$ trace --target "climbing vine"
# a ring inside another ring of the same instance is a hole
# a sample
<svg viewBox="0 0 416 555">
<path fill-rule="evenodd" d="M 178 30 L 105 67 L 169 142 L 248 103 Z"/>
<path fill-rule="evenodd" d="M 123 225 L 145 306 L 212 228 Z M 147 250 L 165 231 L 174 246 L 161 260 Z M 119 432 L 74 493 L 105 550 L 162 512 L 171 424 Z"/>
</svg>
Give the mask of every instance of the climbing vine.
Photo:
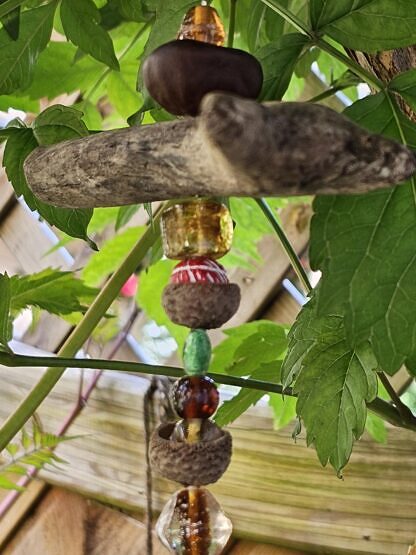
<svg viewBox="0 0 416 555">
<path fill-rule="evenodd" d="M 340 473 L 347 463 L 355 441 L 363 434 L 368 408 L 386 421 L 415 430 L 416 419 L 393 390 L 391 402 L 379 398 L 387 393 L 380 384 L 404 366 L 412 377 L 416 376 L 416 184 L 414 179 L 400 186 L 368 194 L 320 196 L 313 201 L 310 250 L 311 268 L 323 272 L 319 286 L 311 292 L 309 281 L 276 218 L 275 209 L 288 201 L 230 200 L 236 227 L 235 247 L 226 264 L 246 266 L 259 256 L 255 244 L 264 234 L 276 231 L 310 299 L 287 336 L 285 328 L 269 322 L 255 322 L 227 331 L 227 338 L 215 350 L 210 374 L 219 381 L 244 388 L 220 408 L 216 418 L 223 424 L 233 420 L 267 393 L 278 424 L 284 425 L 296 415 L 305 425 L 308 443 L 314 445 L 322 465 L 328 462 Z M 157 47 L 173 38 L 185 11 L 198 2 L 170 0 L 68 0 L 36 1 L 2 0 L 0 4 L 0 110 L 16 109 L 34 115 L 30 124 L 17 117 L 0 131 L 0 139 L 5 141 L 3 164 L 18 197 L 59 232 L 63 242 L 76 238 L 85 240 L 93 250 L 98 218 L 120 229 L 141 207 L 135 206 L 99 211 L 57 208 L 38 200 L 29 189 L 23 170 L 24 160 L 35 148 L 121 126 L 149 124 L 173 119 L 149 97 L 144 89 L 140 69 L 144 59 Z M 296 99 L 305 84 L 319 77 L 319 89 L 312 100 L 317 102 L 341 91 L 349 105 L 343 114 L 360 125 L 416 149 L 416 126 L 401 110 L 398 99 L 416 110 L 416 68 L 401 74 L 386 83 L 356 62 L 350 51 L 375 52 L 416 44 L 416 4 L 411 0 L 338 0 L 334 3 L 321 0 L 213 0 L 230 31 L 229 44 L 253 53 L 262 65 L 265 78 L 260 100 Z M 0 451 L 7 447 L 51 390 L 68 365 L 81 365 L 72 360 L 107 312 L 127 278 L 140 266 L 142 273 L 137 303 L 159 324 L 166 325 L 180 346 L 184 341 L 184 330 L 168 322 L 160 307 L 160 293 L 170 274 L 170 263 L 160 259 L 158 213 L 149 227 L 122 231 L 96 253 L 78 278 L 70 273 L 51 270 L 30 277 L 0 275 L 0 363 L 11 366 L 50 364 L 47 372 L 0 429 Z M 54 360 L 23 358 L 9 351 L 13 318 L 26 306 L 36 306 L 56 314 L 78 313 L 77 325 Z M 179 369 L 152 368 L 89 360 L 89 367 L 156 372 L 177 376 Z M 50 100 L 65 94 L 74 95 L 74 106 L 55 105 L 40 111 L 45 98 Z M 357 84 L 367 83 L 375 94 L 357 100 Z M 94 289 L 112 274 L 98 294 Z M 285 388 L 287 402 L 280 395 Z M 261 342 L 263 349 L 252 349 Z"/>
</svg>

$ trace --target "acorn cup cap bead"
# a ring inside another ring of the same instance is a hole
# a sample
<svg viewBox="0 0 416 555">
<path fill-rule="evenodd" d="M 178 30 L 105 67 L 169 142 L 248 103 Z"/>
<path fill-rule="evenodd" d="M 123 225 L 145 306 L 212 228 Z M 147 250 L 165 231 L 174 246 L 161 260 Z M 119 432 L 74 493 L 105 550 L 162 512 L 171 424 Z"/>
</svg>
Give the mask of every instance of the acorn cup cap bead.
<svg viewBox="0 0 416 555">
<path fill-rule="evenodd" d="M 169 283 L 163 291 L 162 299 L 162 303 L 165 310 L 172 322 L 194 329 L 215 329 L 220 327 L 234 316 L 239 307 L 241 296 L 240 287 L 236 284 L 196 283 Z"/>
<path fill-rule="evenodd" d="M 160 425 L 151 436 L 150 447 L 150 459 L 152 467 L 164 477 L 187 486 L 192 485 L 199 486 L 214 483 L 222 477 L 229 465 L 232 453 L 232 439 L 230 433 L 221 429 L 215 423 L 205 419 L 201 441 L 194 443 L 181 442 L 171 438 L 175 428 L 175 422 Z"/>
</svg>

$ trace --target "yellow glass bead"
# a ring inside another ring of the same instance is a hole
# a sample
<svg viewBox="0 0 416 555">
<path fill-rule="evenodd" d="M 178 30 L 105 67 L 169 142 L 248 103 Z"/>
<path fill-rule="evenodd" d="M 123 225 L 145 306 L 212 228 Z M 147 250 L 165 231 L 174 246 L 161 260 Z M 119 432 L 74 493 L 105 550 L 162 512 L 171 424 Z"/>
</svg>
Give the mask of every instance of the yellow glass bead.
<svg viewBox="0 0 416 555">
<path fill-rule="evenodd" d="M 211 200 L 193 200 L 176 204 L 166 209 L 163 213 L 161 219 L 161 228 L 164 254 L 171 259 L 183 259 L 195 256 L 205 256 L 215 259 L 224 256 L 231 248 L 233 232 L 233 223 L 229 210 L 224 204 Z"/>
<path fill-rule="evenodd" d="M 218 46 L 223 46 L 225 41 L 225 32 L 223 24 L 216 10 L 210 6 L 204 5 L 200 5 L 190 9 L 185 16 L 179 31 L 177 39 L 182 40 L 186 39 L 209 43 Z"/>
</svg>

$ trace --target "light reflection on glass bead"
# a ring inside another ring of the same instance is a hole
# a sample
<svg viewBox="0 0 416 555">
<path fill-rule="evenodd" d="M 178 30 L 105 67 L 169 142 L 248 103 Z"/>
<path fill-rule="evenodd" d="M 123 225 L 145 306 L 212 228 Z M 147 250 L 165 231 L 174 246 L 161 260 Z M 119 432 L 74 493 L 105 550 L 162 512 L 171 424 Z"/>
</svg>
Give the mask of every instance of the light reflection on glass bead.
<svg viewBox="0 0 416 555">
<path fill-rule="evenodd" d="M 224 256 L 231 248 L 233 233 L 233 223 L 229 210 L 224 204 L 211 200 L 193 200 L 176 204 L 167 208 L 163 213 L 161 219 L 161 230 L 164 254 L 170 259 L 184 259 L 196 256 L 205 256 L 215 259 Z"/>
<path fill-rule="evenodd" d="M 225 41 L 225 32 L 223 24 L 215 9 L 206 5 L 202 5 L 191 8 L 187 13 L 180 28 L 178 35 L 178 40 L 193 40 L 210 43 L 219 46 L 223 46 Z"/>
<path fill-rule="evenodd" d="M 202 419 L 211 417 L 215 412 L 219 403 L 219 392 L 213 380 L 207 376 L 186 376 L 176 381 L 173 386 L 171 392 L 173 407 L 180 418 L 191 419 Z"/>
<path fill-rule="evenodd" d="M 220 555 L 227 543 L 232 533 L 232 523 L 226 516 L 212 494 L 207 489 L 191 486 L 173 494 L 161 514 L 156 525 L 156 530 L 162 543 L 173 553 L 180 555 Z"/>
</svg>

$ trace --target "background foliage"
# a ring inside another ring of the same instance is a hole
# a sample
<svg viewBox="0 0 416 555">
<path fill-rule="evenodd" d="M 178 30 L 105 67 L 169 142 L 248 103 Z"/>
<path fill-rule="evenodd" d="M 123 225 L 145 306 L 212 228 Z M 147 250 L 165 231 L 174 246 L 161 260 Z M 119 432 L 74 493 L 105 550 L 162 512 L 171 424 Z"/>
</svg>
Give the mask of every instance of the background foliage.
<svg viewBox="0 0 416 555">
<path fill-rule="evenodd" d="M 254 322 L 226 332 L 226 339 L 215 349 L 212 370 L 292 387 L 298 402 L 271 393 L 269 399 L 277 425 L 284 425 L 297 414 L 306 427 L 308 443 L 315 445 L 321 464 L 331 463 L 339 473 L 349 460 L 354 440 L 362 436 L 368 405 L 377 395 L 377 371 L 394 375 L 403 365 L 416 376 L 416 261 L 414 247 L 416 243 L 416 184 L 413 180 L 398 187 L 364 195 L 316 197 L 311 231 L 310 257 L 313 268 L 322 272 L 321 282 L 288 334 L 285 328 L 269 322 Z M 31 304 L 54 313 L 82 313 L 94 290 L 119 266 L 146 229 L 125 226 L 141 207 L 135 206 L 101 210 L 60 209 L 41 202 L 33 196 L 24 178 L 23 161 L 37 147 L 121 126 L 148 124 L 172 118 L 143 91 L 140 67 L 147 54 L 161 44 L 173 39 L 186 9 L 198 2 L 178 0 L 54 0 L 20 2 L 18 9 L 9 13 L 0 1 L 0 110 L 12 108 L 28 113 L 30 124 L 15 118 L 0 134 L 6 144 L 2 162 L 15 190 L 37 214 L 59 230 L 63 244 L 71 238 L 85 239 L 96 250 L 94 239 L 111 224 L 118 233 L 93 256 L 78 277 L 51 269 L 37 276 L 0 277 L 0 347 L 6 351 L 11 334 L 11 320 L 23 308 Z M 411 0 L 336 0 L 238 0 L 234 46 L 250 51 L 261 61 L 265 77 L 261 100 L 296 99 L 305 84 L 320 76 L 323 97 L 342 91 L 349 106 L 344 115 L 365 127 L 416 148 L 416 126 L 399 109 L 396 94 L 416 109 L 416 69 L 400 75 L 385 85 L 346 56 L 345 48 L 370 52 L 416 44 L 416 4 Z M 164 325 L 181 346 L 187 331 L 170 323 L 160 307 L 160 293 L 170 274 L 171 263 L 161 259 L 160 243 L 156 242 L 137 268 L 141 273 L 137 304 L 160 325 Z M 248 267 L 260 259 L 255 244 L 271 229 L 252 200 L 231 199 L 231 206 L 236 225 L 234 249 L 224 260 L 226 265 Z M 222 425 L 230 422 L 264 395 L 258 390 L 245 389 L 223 404 L 216 417 Z M 45 101 L 71 94 L 73 107 L 57 105 L 42 111 Z M 380 440 L 385 440 L 385 428 L 372 415 L 367 427 Z M 378 93 L 357 101 L 357 84 L 366 82 Z M 212 1 L 228 26 L 230 13 L 228 0 Z M 280 198 L 272 204 L 274 210 L 288 201 Z"/>
</svg>

